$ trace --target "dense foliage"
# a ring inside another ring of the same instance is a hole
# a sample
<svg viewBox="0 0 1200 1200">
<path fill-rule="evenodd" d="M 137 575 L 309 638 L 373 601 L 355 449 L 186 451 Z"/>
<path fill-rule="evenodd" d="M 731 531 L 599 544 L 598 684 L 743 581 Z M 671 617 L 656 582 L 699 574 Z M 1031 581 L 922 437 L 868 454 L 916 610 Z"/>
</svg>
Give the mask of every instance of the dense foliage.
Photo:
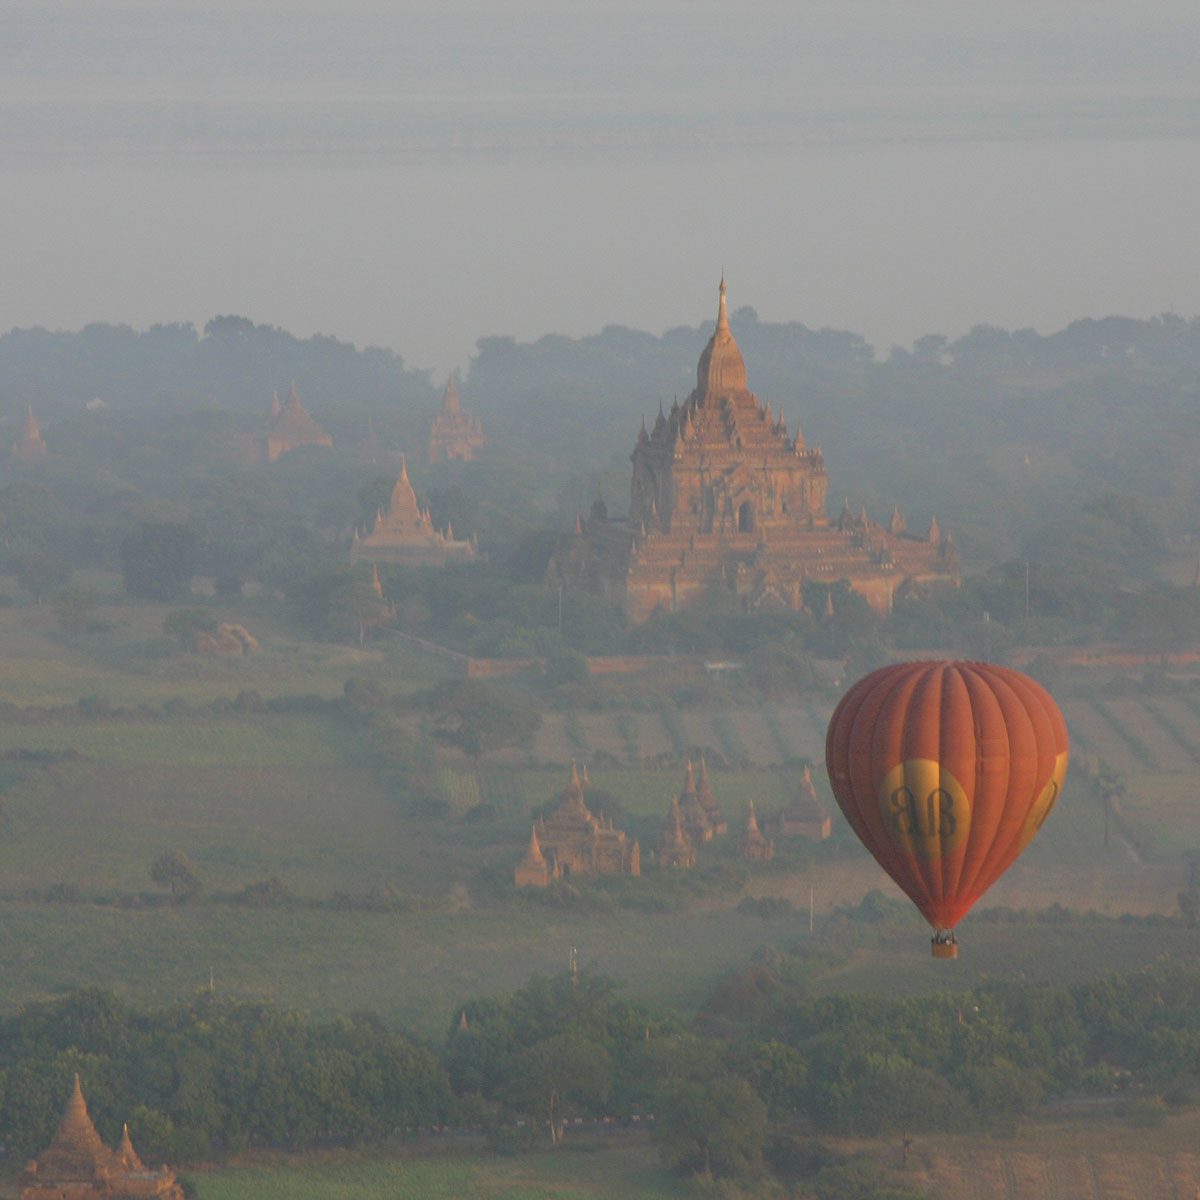
<svg viewBox="0 0 1200 1200">
<path fill-rule="evenodd" d="M 723 981 L 690 1030 L 677 1014 L 653 1011 L 621 998 L 610 981 L 583 973 L 536 980 L 512 995 L 471 1000 L 455 1015 L 439 1057 L 366 1016 L 330 1020 L 202 995 L 188 1003 L 150 1011 L 133 1009 L 96 990 L 30 1006 L 0 1021 L 0 1120 L 14 1155 L 30 1154 L 47 1145 L 74 1073 L 79 1071 L 98 1127 L 112 1141 L 124 1119 L 149 1158 L 195 1158 L 250 1145 L 300 1146 L 380 1140 L 404 1130 L 472 1120 L 505 1127 L 521 1116 L 559 1140 L 570 1115 L 623 1118 L 652 1113 L 663 1160 L 684 1173 L 743 1174 L 770 1167 L 786 1178 L 825 1179 L 829 1191 L 869 1169 L 843 1163 L 767 1124 L 803 1113 L 816 1129 L 847 1135 L 1007 1127 L 1051 1096 L 1073 1093 L 1138 1099 L 1145 1108 L 1189 1101 L 1200 1091 L 1200 1038 L 1195 1011 L 1200 965 L 1165 960 L 1144 970 L 1059 990 L 1006 980 L 963 992 L 899 1000 L 858 994 L 809 999 L 781 959 L 774 969 L 753 965 Z"/>
<path fill-rule="evenodd" d="M 194 1159 L 254 1144 L 303 1146 L 330 1140 L 353 1142 L 390 1136 L 396 1129 L 444 1122 L 452 1109 L 446 1077 L 433 1054 L 367 1016 L 322 1020 L 265 1006 L 228 1002 L 206 993 L 188 1003 L 150 1011 L 137 1010 L 93 989 L 52 1002 L 34 1004 L 0 1021 L 0 1119 L 11 1154 L 19 1159 L 44 1148 L 54 1130 L 75 1072 L 80 1073 L 97 1129 L 113 1144 L 125 1119 L 147 1160 Z"/>
</svg>

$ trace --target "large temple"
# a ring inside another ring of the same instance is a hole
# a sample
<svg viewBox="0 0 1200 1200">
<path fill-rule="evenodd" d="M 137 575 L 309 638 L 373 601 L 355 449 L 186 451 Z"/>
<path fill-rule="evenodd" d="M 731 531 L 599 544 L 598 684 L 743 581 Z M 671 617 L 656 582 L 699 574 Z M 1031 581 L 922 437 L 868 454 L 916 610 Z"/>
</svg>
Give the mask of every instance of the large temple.
<svg viewBox="0 0 1200 1200">
<path fill-rule="evenodd" d="M 879 612 L 888 612 L 895 597 L 936 584 L 959 582 L 957 561 L 949 535 L 943 538 L 934 520 L 927 536 L 912 536 L 896 510 L 887 527 L 847 508 L 834 520 L 826 514 L 827 474 L 820 447 L 809 448 L 799 430 L 790 437 L 783 417 L 748 390 L 746 366 L 730 327 L 722 278 L 716 327 L 699 360 L 696 387 L 682 404 L 660 412 L 650 432 L 643 423 L 632 455 L 633 475 L 628 523 L 610 522 L 597 507 L 551 564 L 561 581 L 585 583 L 621 602 L 631 620 L 644 621 L 657 609 L 676 610 L 707 596 L 735 594 L 749 611 L 771 603 L 801 608 L 805 582 L 847 582 Z"/>
<path fill-rule="evenodd" d="M 477 417 L 462 410 L 453 375 L 451 375 L 444 391 L 441 410 L 432 424 L 429 441 L 429 463 L 434 464 L 456 460 L 471 461 L 484 445 L 485 440 L 481 424 Z"/>
<path fill-rule="evenodd" d="M 351 550 L 351 564 L 360 561 L 429 566 L 443 566 L 450 562 L 472 562 L 480 556 L 475 538 L 468 540 L 455 539 L 453 528 L 448 525 L 444 531 L 435 529 L 428 509 L 420 507 L 407 473 L 406 461 L 402 455 L 400 477 L 393 490 L 387 511 L 378 511 L 371 529 L 365 533 L 355 530 Z"/>
<path fill-rule="evenodd" d="M 26 1164 L 19 1183 L 19 1200 L 183 1200 L 184 1192 L 172 1171 L 164 1166 L 157 1170 L 148 1168 L 135 1152 L 126 1127 L 115 1150 L 105 1145 L 94 1127 L 76 1074 L 73 1089 L 62 1118 L 47 1150 Z"/>
</svg>

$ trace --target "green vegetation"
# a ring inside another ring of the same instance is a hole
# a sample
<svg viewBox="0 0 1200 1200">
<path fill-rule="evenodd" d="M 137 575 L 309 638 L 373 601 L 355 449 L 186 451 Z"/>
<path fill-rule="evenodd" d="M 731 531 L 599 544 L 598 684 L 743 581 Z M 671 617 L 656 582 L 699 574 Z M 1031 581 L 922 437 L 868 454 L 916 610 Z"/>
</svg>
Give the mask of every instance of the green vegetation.
<svg viewBox="0 0 1200 1200">
<path fill-rule="evenodd" d="M 199 1200 L 376 1200 L 385 1196 L 395 1200 L 460 1200 L 467 1195 L 485 1200 L 673 1200 L 686 1194 L 684 1185 L 665 1171 L 648 1145 L 622 1137 L 619 1147 L 589 1140 L 580 1146 L 569 1142 L 553 1155 L 498 1156 L 459 1151 L 451 1159 L 442 1154 L 372 1159 L 361 1156 L 328 1155 L 301 1163 L 237 1167 L 195 1177 Z"/>
</svg>

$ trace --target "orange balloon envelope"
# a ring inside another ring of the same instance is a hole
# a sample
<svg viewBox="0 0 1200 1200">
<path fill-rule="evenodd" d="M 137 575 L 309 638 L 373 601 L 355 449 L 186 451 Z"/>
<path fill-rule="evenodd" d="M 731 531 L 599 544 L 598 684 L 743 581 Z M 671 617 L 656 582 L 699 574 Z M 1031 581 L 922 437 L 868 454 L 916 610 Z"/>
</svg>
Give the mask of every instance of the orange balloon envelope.
<svg viewBox="0 0 1200 1200">
<path fill-rule="evenodd" d="M 1068 731 L 1058 707 L 1040 684 L 1013 669 L 984 663 L 933 661 L 896 664 L 873 672 L 853 685 L 838 704 L 826 734 L 826 761 L 834 795 L 854 832 L 935 929 L 934 955 L 955 957 L 954 927 L 1037 834 L 1061 792 L 1068 761 Z"/>
</svg>

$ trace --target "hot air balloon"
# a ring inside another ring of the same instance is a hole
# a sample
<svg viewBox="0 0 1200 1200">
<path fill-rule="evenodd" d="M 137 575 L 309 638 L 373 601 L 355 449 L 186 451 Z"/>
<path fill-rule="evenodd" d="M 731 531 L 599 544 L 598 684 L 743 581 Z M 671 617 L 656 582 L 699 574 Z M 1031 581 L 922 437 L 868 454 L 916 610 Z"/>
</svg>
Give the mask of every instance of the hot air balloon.
<svg viewBox="0 0 1200 1200">
<path fill-rule="evenodd" d="M 1011 668 L 975 662 L 932 661 L 896 664 L 877 670 L 852 685 L 833 712 L 826 738 L 826 763 L 837 803 L 859 839 L 934 927 L 933 954 L 941 959 L 958 956 L 954 927 L 1037 834 L 1061 792 L 1068 760 L 1068 732 L 1058 707 L 1040 684 Z"/>
</svg>

